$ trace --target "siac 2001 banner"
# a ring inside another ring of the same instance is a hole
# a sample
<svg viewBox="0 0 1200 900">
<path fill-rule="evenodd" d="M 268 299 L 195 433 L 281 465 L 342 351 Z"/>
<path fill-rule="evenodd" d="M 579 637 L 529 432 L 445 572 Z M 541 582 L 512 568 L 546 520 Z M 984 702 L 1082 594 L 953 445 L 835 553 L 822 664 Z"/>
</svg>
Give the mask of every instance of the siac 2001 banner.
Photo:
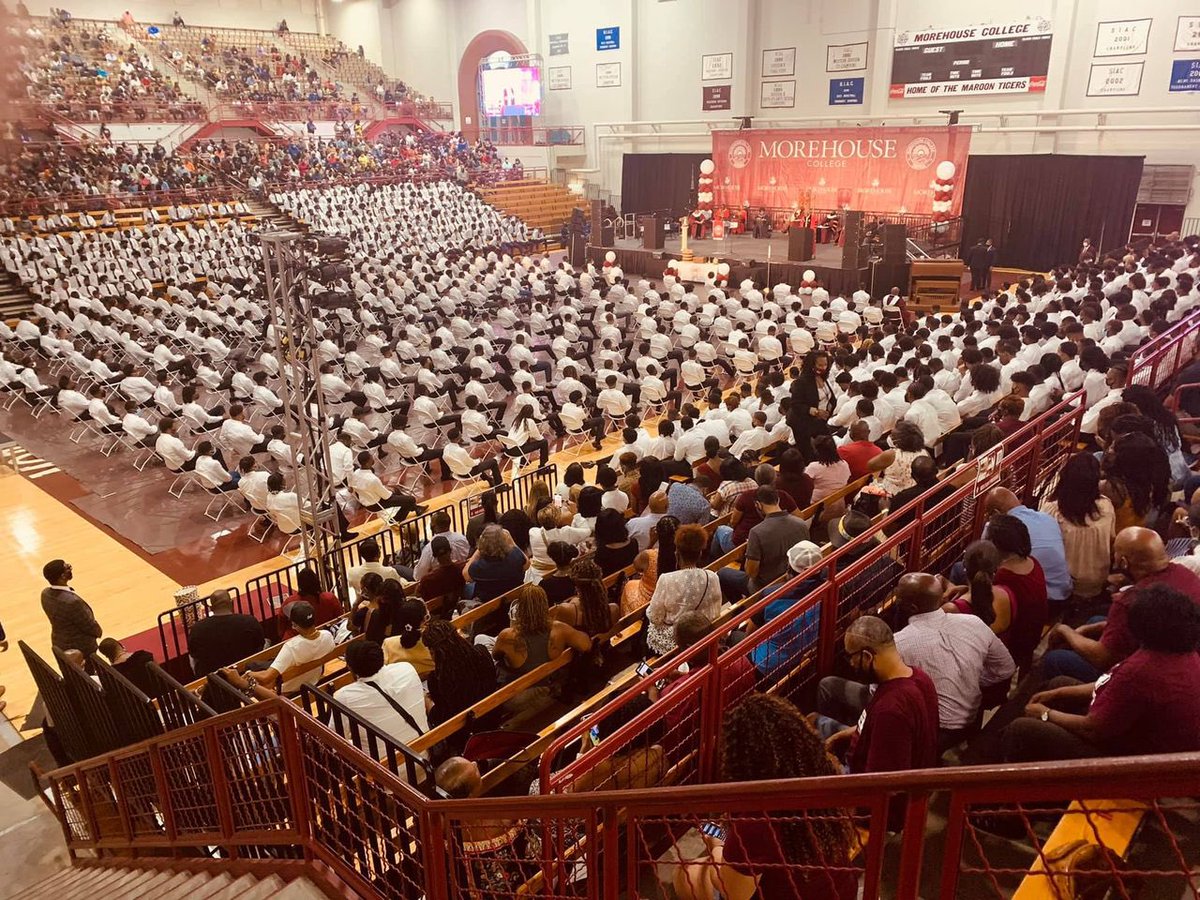
<svg viewBox="0 0 1200 900">
<path fill-rule="evenodd" d="M 971 134 L 970 126 L 883 127 L 807 130 L 734 130 L 713 132 L 714 206 L 841 208 L 876 212 L 926 214 L 939 221 L 959 216 Z"/>
</svg>

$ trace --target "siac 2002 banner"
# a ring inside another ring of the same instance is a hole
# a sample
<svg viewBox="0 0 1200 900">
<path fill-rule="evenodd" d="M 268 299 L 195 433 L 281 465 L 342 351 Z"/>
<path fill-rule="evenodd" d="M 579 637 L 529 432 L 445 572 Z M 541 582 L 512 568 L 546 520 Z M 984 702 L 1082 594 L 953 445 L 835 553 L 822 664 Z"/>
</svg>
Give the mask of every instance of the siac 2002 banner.
<svg viewBox="0 0 1200 900">
<path fill-rule="evenodd" d="M 876 212 L 926 214 L 938 222 L 959 216 L 972 130 L 967 126 L 883 127 L 807 130 L 734 130 L 713 132 L 714 206 L 841 208 Z"/>
</svg>

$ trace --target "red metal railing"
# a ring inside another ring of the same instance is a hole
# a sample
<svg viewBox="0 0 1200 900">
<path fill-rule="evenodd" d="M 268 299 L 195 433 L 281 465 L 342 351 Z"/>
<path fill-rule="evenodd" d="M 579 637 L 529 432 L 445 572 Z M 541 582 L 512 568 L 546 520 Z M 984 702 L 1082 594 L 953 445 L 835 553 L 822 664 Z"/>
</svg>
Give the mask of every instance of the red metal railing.
<svg viewBox="0 0 1200 900">
<path fill-rule="evenodd" d="M 1200 311 L 1193 311 L 1170 328 L 1135 351 L 1128 369 L 1126 385 L 1144 385 L 1161 392 L 1167 388 L 1177 372 L 1195 357 L 1200 336 Z"/>
<path fill-rule="evenodd" d="M 830 674 L 846 627 L 858 615 L 874 611 L 887 602 L 898 576 L 906 571 L 945 572 L 980 531 L 983 505 L 975 503 L 975 463 L 960 470 L 965 485 L 941 484 L 883 520 L 889 534 L 873 546 L 879 531 L 858 537 L 717 626 L 712 634 L 687 651 L 691 668 L 685 681 L 672 690 L 669 707 L 655 704 L 635 715 L 629 714 L 644 705 L 649 687 L 644 681 L 626 690 L 585 720 L 561 732 L 541 758 L 540 787 L 545 794 L 569 791 L 578 779 L 609 764 L 615 755 L 643 752 L 655 744 L 665 747 L 667 768 L 681 781 L 713 782 L 716 778 L 716 736 L 723 713 L 748 691 L 756 689 L 798 700 L 823 676 Z M 1080 392 L 1062 402 L 1007 439 L 998 482 L 1035 507 L 1037 488 L 1045 489 L 1075 448 L 1083 409 Z M 568 765 L 555 768 L 561 753 L 581 739 L 590 728 L 612 719 L 628 722 L 597 745 L 579 753 Z M 741 623 L 758 616 L 781 598 L 793 598 L 792 607 L 722 653 L 722 647 Z M 683 661 L 678 652 L 657 662 L 657 672 L 671 672 Z"/>
<path fill-rule="evenodd" d="M 783 879 L 843 871 L 862 883 L 862 897 L 877 898 L 882 888 L 897 898 L 1007 897 L 1024 878 L 1042 879 L 1043 895 L 1057 895 L 1046 873 L 1036 874 L 1051 842 L 1032 827 L 1044 817 L 1081 817 L 1092 834 L 1121 810 L 1149 820 L 1136 848 L 1157 851 L 1151 859 L 1131 852 L 1128 863 L 1110 873 L 1115 896 L 1182 895 L 1186 885 L 1195 897 L 1200 875 L 1189 849 L 1189 826 L 1200 807 L 1191 797 L 1200 778 L 1200 754 L 802 779 L 527 798 L 430 800 L 287 701 L 262 702 L 48 775 L 71 855 L 90 850 L 108 858 L 141 855 L 189 856 L 201 849 L 268 869 L 280 858 L 322 863 L 359 897 L 442 898 L 534 896 L 608 898 L 662 895 L 661 883 L 678 877 L 680 859 L 702 868 L 712 864 L 698 855 L 700 826 L 708 821 L 772 844 L 796 821 L 840 823 L 841 839 L 822 844 L 823 858 L 780 857 L 766 870 Z M 988 836 L 987 820 L 1007 819 L 1027 833 L 1020 847 Z M 887 837 L 899 809 L 906 826 L 898 839 Z M 951 810 L 947 825 L 927 814 L 934 805 Z"/>
</svg>

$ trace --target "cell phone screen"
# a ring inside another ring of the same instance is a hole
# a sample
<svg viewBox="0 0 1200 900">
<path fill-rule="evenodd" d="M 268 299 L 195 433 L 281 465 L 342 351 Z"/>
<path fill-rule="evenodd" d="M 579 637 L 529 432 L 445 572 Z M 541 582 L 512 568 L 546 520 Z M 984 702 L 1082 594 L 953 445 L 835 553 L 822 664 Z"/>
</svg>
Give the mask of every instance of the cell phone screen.
<svg viewBox="0 0 1200 900">
<path fill-rule="evenodd" d="M 715 839 L 723 841 L 726 836 L 726 831 L 714 822 L 707 822 L 702 824 L 701 829 L 702 834 Z"/>
<path fill-rule="evenodd" d="M 643 678 L 651 674 L 653 670 L 647 663 L 643 661 L 637 666 L 636 671 L 637 676 Z"/>
</svg>

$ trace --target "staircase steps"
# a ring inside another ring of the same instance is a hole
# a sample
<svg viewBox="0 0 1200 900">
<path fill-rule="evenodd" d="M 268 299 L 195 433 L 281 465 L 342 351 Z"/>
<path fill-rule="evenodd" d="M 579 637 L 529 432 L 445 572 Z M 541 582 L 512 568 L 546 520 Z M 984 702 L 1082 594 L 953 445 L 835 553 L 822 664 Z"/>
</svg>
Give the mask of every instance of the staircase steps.
<svg viewBox="0 0 1200 900">
<path fill-rule="evenodd" d="M 184 871 L 178 872 L 138 867 L 132 864 L 67 868 L 15 895 L 11 900 L 29 900 L 52 897 L 56 900 L 94 900 L 102 895 L 107 900 L 268 900 L 275 897 L 284 900 L 324 900 L 327 895 L 309 880 L 300 877 L 287 881 L 277 874 L 265 874 L 262 878 L 254 874 L 235 875 L 209 869 L 194 872 Z"/>
</svg>

